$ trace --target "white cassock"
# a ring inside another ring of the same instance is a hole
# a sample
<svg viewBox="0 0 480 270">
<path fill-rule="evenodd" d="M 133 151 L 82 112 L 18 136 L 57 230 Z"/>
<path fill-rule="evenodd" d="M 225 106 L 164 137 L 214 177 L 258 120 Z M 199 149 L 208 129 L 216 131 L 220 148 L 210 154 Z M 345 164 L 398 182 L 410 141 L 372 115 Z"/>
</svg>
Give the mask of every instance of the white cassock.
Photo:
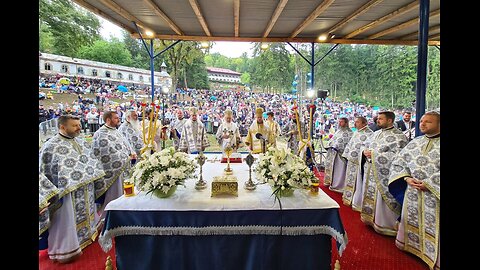
<svg viewBox="0 0 480 270">
<path fill-rule="evenodd" d="M 48 211 L 50 223 L 45 225 L 44 229 L 48 229 L 48 252 L 50 259 L 64 260 L 79 254 L 81 250 L 93 242 L 97 234 L 96 228 L 99 218 L 96 212 L 94 183 L 103 182 L 102 178 L 105 174 L 99 161 L 94 157 L 89 145 L 83 140 L 76 138 L 70 138 L 57 134 L 42 145 L 39 154 L 40 173 L 59 190 L 56 194 L 58 200 L 48 207 Z M 39 185 L 48 188 L 48 184 L 43 177 L 39 177 Z M 43 193 L 44 199 L 52 196 Z"/>
<path fill-rule="evenodd" d="M 339 128 L 335 133 L 330 141 L 328 147 L 326 147 L 327 151 L 327 155 L 325 161 L 325 170 L 324 185 L 330 185 L 329 189 L 334 191 L 343 193 L 343 191 L 345 184 L 347 161 L 346 159 L 342 157 L 343 152 L 347 144 L 352 137 L 353 133 L 349 127 Z"/>
<path fill-rule="evenodd" d="M 396 154 L 407 144 L 407 137 L 400 131 L 392 126 L 391 128 L 376 130 L 367 140 L 366 145 L 369 145 L 368 149 L 372 151 L 371 160 L 366 161 L 364 167 L 363 199 L 361 213 L 361 219 L 364 223 L 373 227 L 375 231 L 381 234 L 393 236 L 397 233 L 396 223 L 400 213 L 401 206 L 388 190 L 388 179 L 390 172 L 391 163 Z M 366 157 L 362 154 L 359 158 L 359 164 Z M 361 146 L 360 153 L 367 148 Z"/>
<path fill-rule="evenodd" d="M 175 150 L 178 150 L 180 142 L 180 139 L 182 135 L 181 133 L 185 124 L 187 120 L 188 119 L 182 118 L 184 119 L 179 119 L 177 118 L 176 120 L 172 122 L 170 126 L 171 138 L 173 141 Z"/>
<path fill-rule="evenodd" d="M 396 238 L 396 245 L 401 249 L 411 253 L 417 256 L 427 263 L 430 268 L 440 269 L 440 135 L 431 137 L 421 136 L 415 138 L 406 145 L 395 158 L 392 162 L 388 188 L 390 193 L 400 202 L 403 202 L 402 212 L 398 232 Z M 406 177 L 413 177 L 423 181 L 428 190 L 420 191 L 408 185 L 404 179 Z"/>
<path fill-rule="evenodd" d="M 352 137 L 346 146 L 342 155 L 347 161 L 345 184 L 342 200 L 345 205 L 352 205 L 352 209 L 356 211 L 361 211 L 361 208 L 363 196 L 363 167 L 359 162 L 359 156 L 361 156 L 360 149 L 362 146 L 366 146 L 365 142 L 373 132 L 367 125 L 365 127 L 353 133 Z"/>
<path fill-rule="evenodd" d="M 228 123 L 224 120 L 218 129 L 216 134 L 216 138 L 222 148 L 222 152 L 224 150 L 227 145 L 228 145 L 232 146 L 235 152 L 239 145 L 241 141 L 241 137 L 240 135 L 238 126 L 234 123 L 232 122 Z M 228 134 L 230 137 L 225 139 L 221 137 L 225 134 Z"/>
</svg>

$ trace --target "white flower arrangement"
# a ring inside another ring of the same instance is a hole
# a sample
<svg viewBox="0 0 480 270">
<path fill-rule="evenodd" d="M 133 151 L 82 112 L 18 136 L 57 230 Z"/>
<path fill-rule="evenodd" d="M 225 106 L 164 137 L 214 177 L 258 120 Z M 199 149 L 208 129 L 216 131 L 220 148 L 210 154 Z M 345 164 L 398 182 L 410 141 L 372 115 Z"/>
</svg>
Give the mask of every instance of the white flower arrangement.
<svg viewBox="0 0 480 270">
<path fill-rule="evenodd" d="M 285 149 L 277 149 L 271 146 L 265 154 L 260 154 L 258 163 L 255 169 L 256 178 L 261 181 L 266 182 L 271 185 L 275 193 L 281 190 L 296 188 L 309 189 L 313 182 L 318 181 L 314 174 L 300 157 Z"/>
<path fill-rule="evenodd" d="M 135 165 L 133 169 L 132 178 L 139 190 L 146 191 L 149 193 L 155 190 L 160 190 L 166 193 L 174 186 L 181 185 L 185 186 L 185 180 L 194 176 L 195 171 L 198 166 L 194 160 L 190 159 L 188 154 L 181 152 L 175 152 L 175 148 L 171 147 L 149 155 L 142 156 L 144 159 Z"/>
</svg>

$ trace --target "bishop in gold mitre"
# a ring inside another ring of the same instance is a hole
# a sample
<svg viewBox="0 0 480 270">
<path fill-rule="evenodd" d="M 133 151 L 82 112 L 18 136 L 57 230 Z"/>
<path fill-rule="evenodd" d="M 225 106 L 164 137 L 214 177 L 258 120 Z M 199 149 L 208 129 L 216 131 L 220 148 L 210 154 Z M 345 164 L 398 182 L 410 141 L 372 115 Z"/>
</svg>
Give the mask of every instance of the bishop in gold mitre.
<svg viewBox="0 0 480 270">
<path fill-rule="evenodd" d="M 272 133 L 268 126 L 265 123 L 263 117 L 263 108 L 259 107 L 255 111 L 255 119 L 248 129 L 248 133 L 246 138 L 245 143 L 249 148 L 253 154 L 262 153 L 263 145 L 261 144 L 265 143 L 265 151 L 273 141 Z M 260 139 L 264 137 L 264 140 Z"/>
</svg>

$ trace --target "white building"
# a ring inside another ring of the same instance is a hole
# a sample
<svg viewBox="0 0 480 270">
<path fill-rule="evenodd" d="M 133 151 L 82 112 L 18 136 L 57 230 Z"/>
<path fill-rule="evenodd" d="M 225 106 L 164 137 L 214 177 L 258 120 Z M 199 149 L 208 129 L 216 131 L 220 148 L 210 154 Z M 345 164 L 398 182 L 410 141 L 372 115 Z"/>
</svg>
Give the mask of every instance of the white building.
<svg viewBox="0 0 480 270">
<path fill-rule="evenodd" d="M 232 83 L 236 84 L 240 84 L 240 75 L 242 74 L 228 69 L 212 67 L 207 67 L 207 69 L 208 77 L 211 82 Z"/>
<path fill-rule="evenodd" d="M 71 78 L 79 76 L 88 79 L 94 79 L 103 80 L 109 82 L 117 83 L 129 86 L 134 84 L 137 85 L 151 86 L 151 71 L 149 70 L 142 69 L 94 61 L 81 59 L 46 53 L 40 53 L 39 58 L 39 67 L 40 75 L 51 76 L 58 75 Z M 157 86 L 162 87 L 166 86 L 170 88 L 172 85 L 172 81 L 171 77 L 166 71 L 166 67 L 165 63 L 162 63 L 161 72 L 154 72 L 154 85 Z"/>
</svg>

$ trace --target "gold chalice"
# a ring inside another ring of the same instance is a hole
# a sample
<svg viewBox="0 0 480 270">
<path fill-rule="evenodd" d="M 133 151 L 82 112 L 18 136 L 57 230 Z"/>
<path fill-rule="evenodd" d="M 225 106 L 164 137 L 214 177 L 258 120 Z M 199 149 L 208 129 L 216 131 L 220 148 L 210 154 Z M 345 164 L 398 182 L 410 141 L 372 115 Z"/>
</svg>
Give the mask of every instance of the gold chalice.
<svg viewBox="0 0 480 270">
<path fill-rule="evenodd" d="M 233 152 L 233 148 L 229 145 L 226 147 L 225 147 L 224 151 L 227 157 L 227 168 L 224 169 L 226 175 L 228 175 L 233 174 L 233 170 L 230 167 L 230 157 Z"/>
</svg>

